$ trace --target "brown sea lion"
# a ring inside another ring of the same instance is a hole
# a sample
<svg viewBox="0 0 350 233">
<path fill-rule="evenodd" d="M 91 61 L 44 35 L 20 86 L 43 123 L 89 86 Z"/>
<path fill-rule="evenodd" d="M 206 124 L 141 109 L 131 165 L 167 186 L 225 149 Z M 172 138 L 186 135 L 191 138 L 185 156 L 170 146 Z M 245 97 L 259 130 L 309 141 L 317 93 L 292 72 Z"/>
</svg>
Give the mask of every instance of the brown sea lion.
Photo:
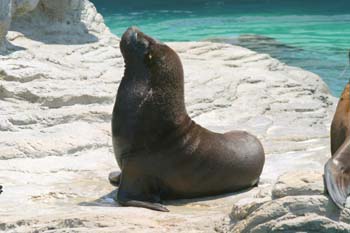
<svg viewBox="0 0 350 233">
<path fill-rule="evenodd" d="M 337 107 L 331 126 L 331 148 L 332 158 L 328 160 L 325 166 L 325 180 L 326 188 L 330 196 L 334 202 L 339 208 L 343 208 L 346 202 L 346 199 L 350 192 L 350 121 L 350 84 L 348 83 L 345 88 L 339 100 Z"/>
<path fill-rule="evenodd" d="M 125 72 L 119 87 L 113 112 L 112 125 L 113 144 L 116 159 L 121 169 L 121 175 L 113 172 L 109 177 L 112 184 L 120 185 L 116 199 L 121 205 L 141 207 L 162 211 L 169 211 L 159 203 L 163 200 L 201 197 L 238 191 L 256 185 L 263 168 L 265 157 L 263 148 L 259 140 L 255 136 L 243 131 L 233 131 L 222 134 L 212 132 L 195 123 L 188 115 L 186 111 L 184 97 L 184 76 L 181 62 L 177 54 L 168 46 L 144 34 L 135 27 L 131 27 L 123 34 L 120 46 L 125 63 Z"/>
<path fill-rule="evenodd" d="M 331 148 L 332 158 L 328 160 L 325 166 L 325 181 L 328 192 L 334 202 L 338 207 L 343 208 L 345 204 L 346 199 L 350 192 L 350 122 L 350 82 L 345 87 L 345 88 L 339 100 L 335 114 L 332 122 L 331 129 Z"/>
</svg>

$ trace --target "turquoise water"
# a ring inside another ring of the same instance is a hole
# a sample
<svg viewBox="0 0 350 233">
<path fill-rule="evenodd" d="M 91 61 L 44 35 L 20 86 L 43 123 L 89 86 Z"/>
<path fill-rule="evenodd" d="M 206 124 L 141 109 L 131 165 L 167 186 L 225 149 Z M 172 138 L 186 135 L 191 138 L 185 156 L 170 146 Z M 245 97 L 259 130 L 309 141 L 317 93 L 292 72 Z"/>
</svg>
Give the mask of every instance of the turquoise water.
<svg viewBox="0 0 350 233">
<path fill-rule="evenodd" d="M 347 53 L 350 48 L 350 0 L 325 1 L 297 0 L 234 0 L 219 1 L 199 0 L 180 0 L 176 1 L 154 0 L 127 0 L 112 1 L 108 0 L 94 0 L 95 4 L 100 13 L 104 15 L 106 23 L 116 35 L 120 36 L 128 26 L 135 25 L 145 32 L 163 41 L 193 41 L 208 40 L 236 44 L 244 46 L 259 52 L 269 53 L 274 57 L 290 65 L 298 66 L 318 74 L 328 85 L 334 95 L 339 96 L 345 84 L 350 77 L 350 73 L 341 78 L 339 77 L 344 68 L 348 63 Z"/>
</svg>

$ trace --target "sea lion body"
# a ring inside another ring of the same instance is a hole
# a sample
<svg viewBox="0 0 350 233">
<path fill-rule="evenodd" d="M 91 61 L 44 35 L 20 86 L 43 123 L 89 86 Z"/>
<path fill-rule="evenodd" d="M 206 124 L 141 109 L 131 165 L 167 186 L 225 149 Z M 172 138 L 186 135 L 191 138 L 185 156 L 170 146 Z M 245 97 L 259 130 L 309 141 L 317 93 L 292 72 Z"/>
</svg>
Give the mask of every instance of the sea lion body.
<svg viewBox="0 0 350 233">
<path fill-rule="evenodd" d="M 331 154 L 334 155 L 339 148 L 350 134 L 350 84 L 348 83 L 345 87 L 339 100 L 337 107 L 336 112 L 333 118 L 331 126 Z"/>
<path fill-rule="evenodd" d="M 144 207 L 157 210 L 167 211 L 167 209 L 159 204 L 161 200 L 200 197 L 237 191 L 256 185 L 263 168 L 265 157 L 263 147 L 257 138 L 244 131 L 233 131 L 222 134 L 212 132 L 195 123 L 187 114 L 184 101 L 184 85 L 182 64 L 177 54 L 169 47 L 144 34 L 132 26 L 125 32 L 121 41 L 121 50 L 126 64 L 124 76 L 119 87 L 112 117 L 112 127 L 113 143 L 116 159 L 121 169 L 121 176 L 114 175 L 110 176 L 111 183 L 119 184 L 117 199 L 121 205 Z"/>
<path fill-rule="evenodd" d="M 325 182 L 327 190 L 335 204 L 340 208 L 344 207 L 346 199 L 350 192 L 350 84 L 348 83 L 345 87 L 339 100 L 337 107 L 331 126 L 331 149 L 332 157 L 328 161 L 325 166 Z"/>
</svg>

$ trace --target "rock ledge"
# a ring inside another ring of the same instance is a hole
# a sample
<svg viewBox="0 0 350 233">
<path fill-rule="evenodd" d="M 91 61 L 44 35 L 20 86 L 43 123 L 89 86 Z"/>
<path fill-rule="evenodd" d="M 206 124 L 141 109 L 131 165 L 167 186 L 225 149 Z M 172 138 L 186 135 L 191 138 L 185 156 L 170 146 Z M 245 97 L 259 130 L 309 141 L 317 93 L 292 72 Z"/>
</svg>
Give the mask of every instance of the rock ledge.
<svg viewBox="0 0 350 233">
<path fill-rule="evenodd" d="M 4 186 L 0 199 L 0 231 L 10 232 L 213 232 L 240 229 L 273 229 L 272 222 L 279 218 L 284 219 L 276 229 L 302 228 L 305 218 L 310 219 L 309 230 L 315 223 L 336 230 L 346 229 L 347 219 L 345 213 L 341 224 L 335 227 L 333 218 L 329 217 L 331 206 L 322 189 L 320 178 L 301 180 L 296 176 L 282 176 L 273 189 L 273 185 L 281 174 L 308 169 L 322 171 L 323 165 L 329 156 L 329 128 L 336 101 L 320 77 L 298 68 L 288 66 L 265 54 L 260 54 L 241 47 L 224 44 L 204 42 L 168 43 L 176 50 L 183 62 L 185 74 L 185 93 L 187 110 L 196 122 L 212 130 L 222 132 L 234 129 L 246 130 L 258 136 L 262 141 L 268 156 L 259 187 L 244 192 L 194 200 L 182 200 L 166 203 L 171 213 L 160 213 L 139 208 L 121 208 L 112 200 L 115 190 L 108 182 L 107 177 L 110 172 L 118 169 L 113 155 L 110 128 L 111 112 L 119 83 L 124 71 L 124 64 L 119 49 L 119 39 L 111 34 L 93 5 L 86 0 L 31 0 L 1 0 L 0 5 L 0 40 L 6 38 L 0 53 L 0 184 Z M 235 207 L 233 222 L 228 217 L 234 203 Z M 260 210 L 263 206 L 271 215 L 266 215 Z M 235 203 L 245 203 L 242 207 Z"/>
</svg>

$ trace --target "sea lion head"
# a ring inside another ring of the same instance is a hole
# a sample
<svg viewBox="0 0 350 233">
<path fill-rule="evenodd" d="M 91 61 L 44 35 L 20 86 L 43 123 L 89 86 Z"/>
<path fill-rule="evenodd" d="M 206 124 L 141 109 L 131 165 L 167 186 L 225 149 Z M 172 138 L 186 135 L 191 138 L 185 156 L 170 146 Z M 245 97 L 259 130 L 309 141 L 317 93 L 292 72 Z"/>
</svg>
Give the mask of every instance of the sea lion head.
<svg viewBox="0 0 350 233">
<path fill-rule="evenodd" d="M 122 37 L 120 44 L 120 48 L 124 59 L 125 64 L 124 81 L 130 83 L 128 90 L 134 90 L 130 98 L 137 99 L 134 103 L 138 103 L 138 114 L 147 114 L 147 119 L 165 119 L 173 121 L 181 121 L 186 114 L 184 99 L 184 79 L 183 68 L 180 59 L 175 51 L 165 44 L 145 34 L 135 27 L 130 27 L 125 32 Z M 152 118 L 150 115 L 152 111 Z"/>
<path fill-rule="evenodd" d="M 175 51 L 165 44 L 143 33 L 136 27 L 130 27 L 125 32 L 120 43 L 120 47 L 125 63 L 125 73 L 124 77 L 132 77 L 150 81 L 153 88 L 158 87 L 164 89 L 172 85 L 173 89 L 182 88 L 183 84 L 183 70 L 181 62 Z M 183 90 L 179 90 L 177 91 L 183 92 Z"/>
</svg>

